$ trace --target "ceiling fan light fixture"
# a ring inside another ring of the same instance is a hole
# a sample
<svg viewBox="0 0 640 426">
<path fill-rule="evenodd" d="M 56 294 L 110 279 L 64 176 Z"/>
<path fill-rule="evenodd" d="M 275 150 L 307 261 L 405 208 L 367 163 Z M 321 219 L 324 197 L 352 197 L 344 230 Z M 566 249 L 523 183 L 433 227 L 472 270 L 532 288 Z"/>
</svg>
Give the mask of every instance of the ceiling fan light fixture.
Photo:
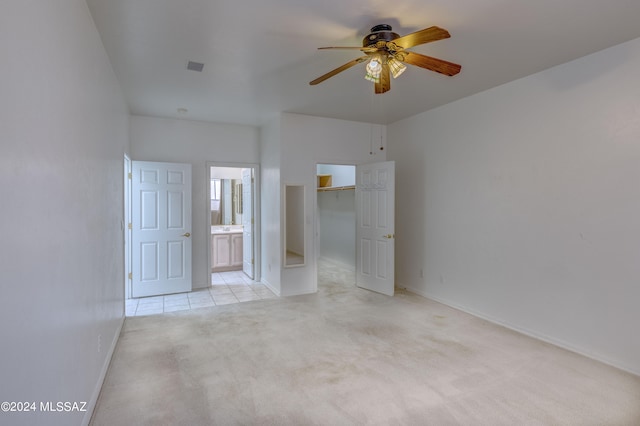
<svg viewBox="0 0 640 426">
<path fill-rule="evenodd" d="M 374 83 L 379 83 L 380 81 L 380 77 L 379 73 L 378 76 L 375 76 L 369 73 L 367 73 L 364 78 L 369 81 L 373 82 Z"/>
<path fill-rule="evenodd" d="M 378 55 L 373 55 L 369 61 L 366 66 L 366 72 L 365 79 L 371 81 L 375 83 L 380 83 L 380 77 L 382 70 L 382 58 Z"/>
<path fill-rule="evenodd" d="M 374 55 L 370 60 L 367 65 L 366 67 L 368 72 L 372 74 L 378 74 L 381 72 L 382 68 L 382 61 L 379 55 Z"/>
<path fill-rule="evenodd" d="M 407 67 L 395 58 L 391 57 L 388 61 L 388 65 L 390 70 L 393 77 L 393 78 L 397 78 L 400 75 L 405 71 Z"/>
</svg>

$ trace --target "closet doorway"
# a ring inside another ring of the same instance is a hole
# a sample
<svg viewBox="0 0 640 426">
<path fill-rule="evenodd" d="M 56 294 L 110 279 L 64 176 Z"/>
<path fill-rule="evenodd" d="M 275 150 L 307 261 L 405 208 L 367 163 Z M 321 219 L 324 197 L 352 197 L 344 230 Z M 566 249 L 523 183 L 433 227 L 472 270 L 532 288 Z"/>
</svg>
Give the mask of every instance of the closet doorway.
<svg viewBox="0 0 640 426">
<path fill-rule="evenodd" d="M 355 165 L 317 164 L 316 239 L 316 248 L 318 268 L 318 287 L 322 287 L 324 283 L 330 282 L 348 286 L 355 286 L 356 256 L 356 205 L 355 197 L 356 169 Z"/>
<path fill-rule="evenodd" d="M 236 271 L 243 273 L 250 280 L 259 281 L 259 202 L 259 172 L 257 164 L 232 163 L 207 163 L 207 218 L 210 234 L 207 240 L 208 268 L 211 285 L 214 273 Z"/>
</svg>

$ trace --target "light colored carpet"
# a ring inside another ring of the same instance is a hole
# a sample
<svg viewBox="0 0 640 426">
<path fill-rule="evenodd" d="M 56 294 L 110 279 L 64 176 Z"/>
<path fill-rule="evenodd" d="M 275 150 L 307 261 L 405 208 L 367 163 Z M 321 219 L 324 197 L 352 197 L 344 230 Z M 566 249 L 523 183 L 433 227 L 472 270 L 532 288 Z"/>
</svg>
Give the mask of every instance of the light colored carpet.
<svg viewBox="0 0 640 426">
<path fill-rule="evenodd" d="M 352 275 L 343 270 L 323 267 L 319 294 L 259 301 L 144 317 L 127 318 L 91 424 L 95 425 L 380 425 L 640 425 L 640 378 L 492 324 L 412 294 L 401 293 L 392 298 L 354 288 Z"/>
</svg>

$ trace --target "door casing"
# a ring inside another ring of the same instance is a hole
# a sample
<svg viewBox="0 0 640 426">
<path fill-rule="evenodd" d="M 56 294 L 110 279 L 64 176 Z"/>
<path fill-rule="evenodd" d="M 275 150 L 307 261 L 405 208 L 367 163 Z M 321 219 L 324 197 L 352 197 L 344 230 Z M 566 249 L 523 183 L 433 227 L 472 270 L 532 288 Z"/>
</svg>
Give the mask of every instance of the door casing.
<svg viewBox="0 0 640 426">
<path fill-rule="evenodd" d="M 211 230 L 210 217 L 210 200 L 211 194 L 209 183 L 211 179 L 211 167 L 253 168 L 254 183 L 253 186 L 253 200 L 252 207 L 254 215 L 254 224 L 252 237 L 253 241 L 254 264 L 253 267 L 254 281 L 261 281 L 261 244 L 260 237 L 261 233 L 260 222 L 260 166 L 256 163 L 244 163 L 208 161 L 206 164 L 206 173 L 205 216 L 207 223 L 205 229 Z M 211 286 L 211 238 L 209 234 L 206 239 L 207 267 L 206 273 L 209 278 L 209 283 Z"/>
</svg>

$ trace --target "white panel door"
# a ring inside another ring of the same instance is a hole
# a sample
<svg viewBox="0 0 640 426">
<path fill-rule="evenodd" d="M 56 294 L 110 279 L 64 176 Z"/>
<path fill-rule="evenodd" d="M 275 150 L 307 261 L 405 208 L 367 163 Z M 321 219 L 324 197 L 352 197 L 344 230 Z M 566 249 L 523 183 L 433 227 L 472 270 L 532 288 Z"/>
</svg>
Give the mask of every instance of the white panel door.
<svg viewBox="0 0 640 426">
<path fill-rule="evenodd" d="M 191 262 L 191 164 L 182 164 L 132 161 L 132 297 L 141 297 L 190 291 L 192 287 Z"/>
<path fill-rule="evenodd" d="M 242 168 L 242 214 L 243 236 L 243 242 L 242 246 L 243 250 L 243 271 L 249 278 L 254 279 L 254 252 L 253 237 L 254 229 L 253 206 L 253 195 L 254 191 L 253 186 L 253 169 L 249 168 Z"/>
<path fill-rule="evenodd" d="M 356 166 L 357 179 L 356 184 L 356 282 L 357 286 L 391 296 L 394 294 L 394 235 L 395 161 L 383 162 Z"/>
</svg>

